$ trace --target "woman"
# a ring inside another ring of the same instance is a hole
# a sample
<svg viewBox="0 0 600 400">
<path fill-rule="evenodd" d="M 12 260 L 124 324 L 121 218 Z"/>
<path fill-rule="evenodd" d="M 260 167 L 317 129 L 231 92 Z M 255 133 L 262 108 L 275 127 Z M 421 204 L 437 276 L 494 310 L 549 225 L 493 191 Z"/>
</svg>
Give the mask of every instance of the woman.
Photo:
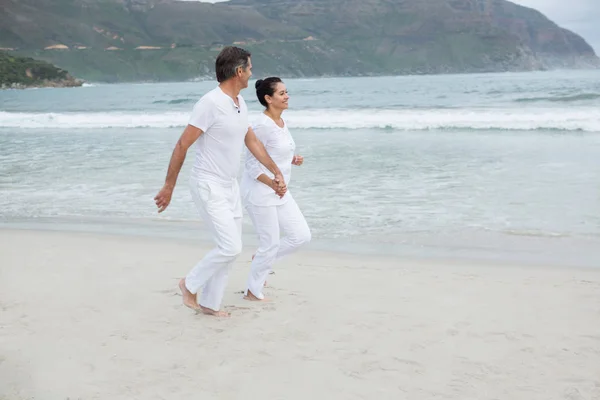
<svg viewBox="0 0 600 400">
<path fill-rule="evenodd" d="M 241 192 L 244 205 L 252 221 L 259 239 L 259 246 L 252 261 L 247 287 L 244 298 L 248 300 L 265 300 L 262 290 L 274 262 L 296 250 L 300 246 L 310 241 L 311 235 L 308 225 L 298 206 L 289 191 L 281 196 L 277 194 L 278 186 L 272 174 L 246 149 L 245 169 L 241 182 Z M 286 184 L 290 182 L 292 165 L 302 165 L 303 157 L 295 154 L 295 144 L 282 117 L 283 111 L 288 108 L 289 93 L 279 77 L 272 77 L 256 81 L 255 87 L 259 102 L 264 106 L 265 110 L 253 125 L 254 132 L 282 173 Z"/>
</svg>

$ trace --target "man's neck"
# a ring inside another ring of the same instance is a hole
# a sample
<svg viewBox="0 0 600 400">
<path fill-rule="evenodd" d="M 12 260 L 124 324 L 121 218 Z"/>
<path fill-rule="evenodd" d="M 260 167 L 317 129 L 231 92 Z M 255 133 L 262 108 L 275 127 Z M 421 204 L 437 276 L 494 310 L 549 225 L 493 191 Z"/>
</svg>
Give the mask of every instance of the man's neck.
<svg viewBox="0 0 600 400">
<path fill-rule="evenodd" d="M 233 80 L 226 80 L 228 81 L 220 82 L 219 86 L 223 92 L 229 96 L 235 101 L 237 101 L 237 98 L 240 93 L 241 89 Z"/>
</svg>

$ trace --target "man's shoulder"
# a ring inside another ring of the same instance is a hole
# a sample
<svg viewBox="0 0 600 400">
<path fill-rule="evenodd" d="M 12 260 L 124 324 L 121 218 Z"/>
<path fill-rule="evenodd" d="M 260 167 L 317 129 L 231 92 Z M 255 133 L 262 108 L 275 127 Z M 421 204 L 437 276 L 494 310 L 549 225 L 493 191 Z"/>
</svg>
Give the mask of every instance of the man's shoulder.
<svg viewBox="0 0 600 400">
<path fill-rule="evenodd" d="M 217 91 L 218 87 L 207 92 L 203 95 L 199 99 L 196 104 L 202 104 L 215 103 L 219 99 Z"/>
<path fill-rule="evenodd" d="M 219 93 L 217 92 L 218 88 L 211 90 L 203 95 L 194 105 L 192 111 L 192 115 L 196 115 L 210 113 L 214 114 L 219 110 L 223 108 L 222 96 L 219 96 Z"/>
</svg>

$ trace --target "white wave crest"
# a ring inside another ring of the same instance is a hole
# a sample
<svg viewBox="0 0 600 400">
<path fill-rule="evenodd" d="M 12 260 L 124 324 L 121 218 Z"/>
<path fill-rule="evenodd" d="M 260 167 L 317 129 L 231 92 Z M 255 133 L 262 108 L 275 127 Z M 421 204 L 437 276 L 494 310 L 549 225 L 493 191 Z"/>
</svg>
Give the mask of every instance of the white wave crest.
<svg viewBox="0 0 600 400">
<path fill-rule="evenodd" d="M 592 108 L 562 109 L 533 109 L 524 108 L 520 109 L 480 109 L 472 110 L 462 109 L 400 110 L 334 109 L 287 111 L 284 115 L 291 129 L 380 129 L 411 130 L 476 129 L 495 130 L 550 130 L 600 132 L 600 110 Z M 87 128 L 159 128 L 184 127 L 190 117 L 188 112 L 141 113 L 125 112 L 73 113 L 36 113 L 0 112 L 0 127 L 9 128 L 39 129 L 44 128 L 74 129 Z M 251 120 L 259 114 L 254 112 L 250 116 Z"/>
<path fill-rule="evenodd" d="M 93 128 L 164 128 L 184 126 L 189 116 L 187 113 L 167 112 L 169 113 L 127 113 L 109 112 L 87 113 L 32 113 L 10 112 L 0 112 L 0 127 L 33 129 L 50 128 L 70 129 Z"/>
</svg>

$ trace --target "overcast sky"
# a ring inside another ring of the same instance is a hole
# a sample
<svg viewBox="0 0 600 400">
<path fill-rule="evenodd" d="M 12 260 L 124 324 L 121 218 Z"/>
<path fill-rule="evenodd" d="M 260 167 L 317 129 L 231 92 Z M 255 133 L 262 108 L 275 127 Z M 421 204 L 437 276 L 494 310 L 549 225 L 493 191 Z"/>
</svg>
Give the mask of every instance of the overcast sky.
<svg viewBox="0 0 600 400">
<path fill-rule="evenodd" d="M 540 11 L 560 26 L 571 30 L 585 38 L 589 44 L 593 46 L 597 53 L 600 53 L 600 0 L 511 0 L 515 3 L 536 9 Z M 214 0 L 185 0 L 188 1 L 196 1 L 215 2 Z"/>
<path fill-rule="evenodd" d="M 537 9 L 543 13 L 552 20 L 562 27 L 569 29 L 582 36 L 593 46 L 597 53 L 600 52 L 600 0 L 513 0 L 514 3 Z"/>
</svg>

